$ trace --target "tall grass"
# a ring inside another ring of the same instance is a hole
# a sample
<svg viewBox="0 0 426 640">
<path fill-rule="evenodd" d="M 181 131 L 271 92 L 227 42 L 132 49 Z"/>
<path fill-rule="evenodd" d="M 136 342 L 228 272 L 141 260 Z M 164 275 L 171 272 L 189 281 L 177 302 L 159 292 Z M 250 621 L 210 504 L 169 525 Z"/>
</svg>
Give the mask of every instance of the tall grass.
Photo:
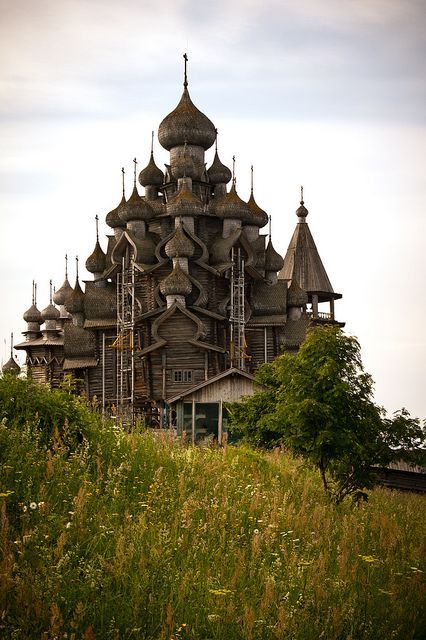
<svg viewBox="0 0 426 640">
<path fill-rule="evenodd" d="M 56 391 L 56 401 L 65 411 L 44 411 L 44 402 L 51 408 L 56 406 L 52 395 L 27 381 L 0 380 L 0 575 L 0 637 L 8 639 L 168 639 L 230 640 L 281 639 L 418 639 L 425 638 L 425 504 L 423 496 L 395 493 L 380 488 L 372 492 L 367 504 L 335 506 L 326 501 L 314 472 L 283 452 L 263 454 L 244 448 L 194 448 L 166 436 L 159 438 L 147 433 L 125 434 L 68 395 Z"/>
</svg>

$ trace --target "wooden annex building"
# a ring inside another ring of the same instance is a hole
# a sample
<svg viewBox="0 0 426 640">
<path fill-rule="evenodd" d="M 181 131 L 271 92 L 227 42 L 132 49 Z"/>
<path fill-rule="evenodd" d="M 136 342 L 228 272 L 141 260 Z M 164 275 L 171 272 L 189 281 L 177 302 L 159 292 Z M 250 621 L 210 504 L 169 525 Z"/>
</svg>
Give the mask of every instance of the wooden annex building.
<svg viewBox="0 0 426 640">
<path fill-rule="evenodd" d="M 173 426 L 196 441 L 210 436 L 220 441 L 226 427 L 222 400 L 236 400 L 255 391 L 254 372 L 260 363 L 272 360 L 285 349 L 297 351 L 310 323 L 335 322 L 334 301 L 342 296 L 334 292 L 307 224 L 308 211 L 302 199 L 296 212 L 297 224 L 284 258 L 275 251 L 268 227 L 268 215 L 255 201 L 253 190 L 247 203 L 237 194 L 235 174 L 219 160 L 217 134 L 214 124 L 193 104 L 187 87 L 186 60 L 182 97 L 175 109 L 164 118 L 158 129 L 158 142 L 171 154 L 163 172 L 155 163 L 153 149 L 147 165 L 137 176 L 135 163 L 134 188 L 128 199 L 123 191 L 120 203 L 105 216 L 111 232 L 105 254 L 97 237 L 93 253 L 87 258 L 86 267 L 94 278 L 80 286 L 78 271 L 74 288 L 70 285 L 66 268 L 64 284 L 52 294 L 48 306 L 39 312 L 34 285 L 32 304 L 23 317 L 26 323 L 25 340 L 14 348 L 25 351 L 27 370 L 36 380 L 55 388 L 67 372 L 72 375 L 89 398 L 96 397 L 103 411 L 117 416 L 130 424 L 137 418 L 154 427 Z M 207 169 L 204 152 L 215 145 L 214 161 Z M 139 195 L 137 178 L 145 193 Z"/>
</svg>

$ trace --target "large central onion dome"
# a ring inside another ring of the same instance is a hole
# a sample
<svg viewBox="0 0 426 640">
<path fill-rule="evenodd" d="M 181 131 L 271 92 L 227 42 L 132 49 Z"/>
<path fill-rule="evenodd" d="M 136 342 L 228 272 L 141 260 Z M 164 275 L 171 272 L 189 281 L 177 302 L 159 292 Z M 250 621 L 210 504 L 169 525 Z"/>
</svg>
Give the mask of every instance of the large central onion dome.
<svg viewBox="0 0 426 640">
<path fill-rule="evenodd" d="M 190 97 L 187 87 L 185 86 L 180 102 L 174 110 L 164 118 L 159 127 L 158 134 L 159 143 L 168 151 L 174 147 L 181 146 L 185 144 L 199 146 L 207 150 L 212 146 L 216 138 L 216 132 L 215 127 L 208 117 L 199 110 L 193 103 Z"/>
</svg>

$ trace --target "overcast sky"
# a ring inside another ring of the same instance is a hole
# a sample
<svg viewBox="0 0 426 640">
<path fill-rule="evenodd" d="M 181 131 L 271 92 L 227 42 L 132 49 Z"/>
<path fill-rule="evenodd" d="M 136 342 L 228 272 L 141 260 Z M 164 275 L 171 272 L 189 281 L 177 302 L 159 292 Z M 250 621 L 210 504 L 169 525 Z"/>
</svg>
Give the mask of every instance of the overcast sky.
<svg viewBox="0 0 426 640">
<path fill-rule="evenodd" d="M 132 159 L 136 156 L 142 169 L 148 160 L 151 132 L 176 105 L 182 90 L 182 53 L 189 52 L 189 88 L 193 101 L 218 126 L 220 158 L 229 165 L 236 154 L 237 191 L 246 200 L 249 195 L 250 164 L 255 166 L 255 195 L 259 204 L 271 214 L 274 247 L 284 254 L 295 225 L 300 185 L 304 185 L 309 224 L 334 289 L 345 296 L 336 305 L 336 315 L 361 342 L 364 364 L 376 383 L 376 401 L 391 412 L 405 405 L 413 415 L 426 418 L 425 163 L 426 158 L 425 9 L 424 0 L 232 0 L 111 1 L 107 0 L 0 0 L 0 138 L 1 142 L 0 179 L 1 243 L 0 264 L 2 360 L 9 358 L 9 332 L 14 330 L 18 342 L 25 327 L 21 314 L 31 305 L 31 279 L 38 281 L 38 308 L 47 306 L 50 277 L 58 288 L 64 279 L 64 254 L 79 255 L 83 266 L 95 243 L 95 214 L 99 215 L 102 236 L 109 232 L 103 220 L 120 199 L 121 166 L 126 166 L 128 194 L 132 183 Z M 156 140 L 154 153 L 160 167 L 168 158 Z M 70 281 L 76 272 L 70 264 Z"/>
</svg>

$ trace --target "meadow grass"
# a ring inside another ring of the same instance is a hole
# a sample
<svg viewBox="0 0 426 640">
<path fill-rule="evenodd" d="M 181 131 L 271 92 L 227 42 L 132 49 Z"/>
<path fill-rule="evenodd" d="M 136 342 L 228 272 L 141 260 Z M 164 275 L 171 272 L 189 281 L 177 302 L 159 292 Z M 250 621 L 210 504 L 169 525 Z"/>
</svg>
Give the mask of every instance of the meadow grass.
<svg viewBox="0 0 426 640">
<path fill-rule="evenodd" d="M 305 640 L 381 639 L 420 640 L 425 637 L 425 497 L 377 489 L 371 492 L 369 502 L 336 506 L 327 501 L 314 471 L 285 452 L 260 453 L 244 447 L 196 448 L 166 435 L 158 437 L 146 432 L 126 434 L 70 396 L 36 389 L 29 381 L 0 381 L 0 636 L 6 639 L 79 639 L 226 640 L 284 639 Z"/>
</svg>

